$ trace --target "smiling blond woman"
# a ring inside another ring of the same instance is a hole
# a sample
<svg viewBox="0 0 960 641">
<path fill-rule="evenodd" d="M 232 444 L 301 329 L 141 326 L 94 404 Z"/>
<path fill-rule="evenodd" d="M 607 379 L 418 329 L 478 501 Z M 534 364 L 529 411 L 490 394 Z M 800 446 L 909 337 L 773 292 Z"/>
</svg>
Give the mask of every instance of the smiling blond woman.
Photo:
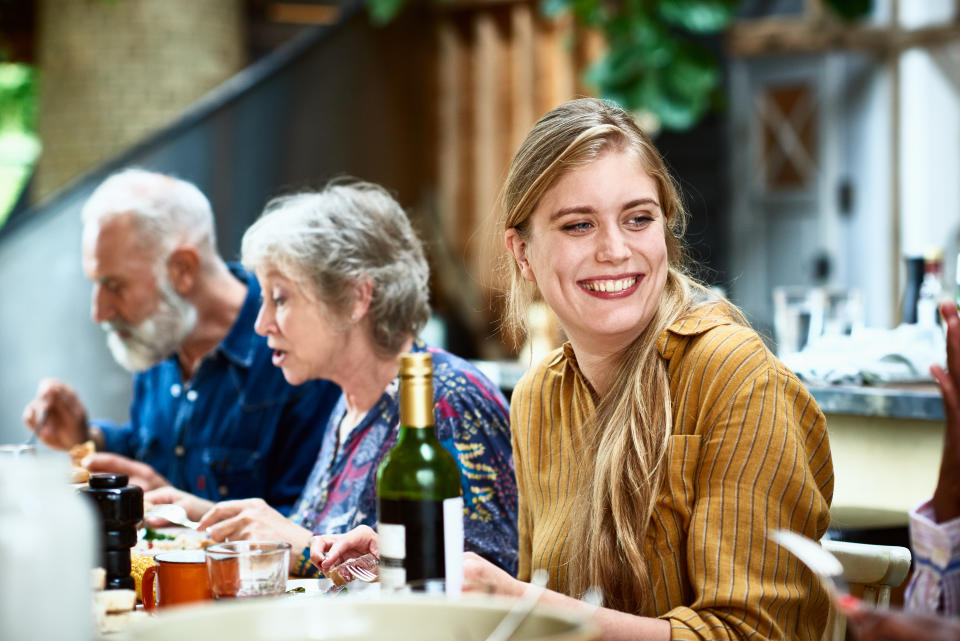
<svg viewBox="0 0 960 641">
<path fill-rule="evenodd" d="M 600 588 L 604 606 L 595 615 L 606 638 L 681 639 L 820 639 L 828 608 L 825 594 L 807 569 L 766 539 L 768 530 L 787 527 L 817 540 L 827 528 L 834 480 L 824 416 L 802 384 L 770 353 L 734 306 L 714 297 L 688 275 L 682 239 L 686 214 L 674 183 L 656 149 L 623 110 L 597 99 L 580 99 L 556 107 L 535 125 L 515 156 L 502 195 L 501 225 L 511 277 L 507 322 L 521 325 L 528 304 L 538 294 L 553 309 L 570 341 L 527 373 L 514 392 L 511 409 L 512 435 L 519 496 L 519 581 L 475 557 L 466 566 L 468 580 L 506 594 L 520 594 L 535 568 L 549 569 L 551 591 L 545 599 L 570 606 L 591 587 Z"/>
</svg>

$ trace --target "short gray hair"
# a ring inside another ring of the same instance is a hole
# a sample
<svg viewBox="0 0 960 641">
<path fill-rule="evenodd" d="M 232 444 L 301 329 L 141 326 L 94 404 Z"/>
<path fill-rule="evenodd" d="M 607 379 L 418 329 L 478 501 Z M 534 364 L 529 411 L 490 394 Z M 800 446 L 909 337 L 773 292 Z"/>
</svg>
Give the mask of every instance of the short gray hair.
<svg viewBox="0 0 960 641">
<path fill-rule="evenodd" d="M 361 181 L 341 179 L 330 183 L 319 192 L 308 192 L 276 198 L 269 202 L 263 214 L 245 233 L 242 242 L 242 262 L 249 270 L 269 265 L 302 276 L 309 291 L 336 314 L 344 314 L 355 298 L 353 286 L 368 277 L 373 283 L 372 299 L 367 313 L 372 322 L 373 341 L 383 353 L 396 354 L 409 337 L 417 335 L 429 319 L 429 269 L 422 246 L 403 209 L 389 193 L 378 185 Z"/>
<path fill-rule="evenodd" d="M 155 248 L 158 260 L 164 259 L 177 247 L 188 244 L 196 248 L 204 263 L 217 256 L 213 214 L 209 201 L 197 187 L 190 183 L 173 177 L 136 168 L 129 168 L 113 174 L 100 184 L 83 206 L 82 217 L 84 225 L 104 224 L 114 217 L 128 213 L 132 215 L 139 236 L 138 240 L 147 248 Z"/>
</svg>

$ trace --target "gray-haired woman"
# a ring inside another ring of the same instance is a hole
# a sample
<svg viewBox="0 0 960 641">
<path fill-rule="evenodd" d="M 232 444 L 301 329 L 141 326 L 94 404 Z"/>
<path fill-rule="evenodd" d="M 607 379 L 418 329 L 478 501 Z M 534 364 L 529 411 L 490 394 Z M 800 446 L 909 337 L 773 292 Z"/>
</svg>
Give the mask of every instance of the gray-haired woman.
<svg viewBox="0 0 960 641">
<path fill-rule="evenodd" d="M 291 561 L 294 573 L 304 573 L 309 567 L 309 543 L 313 534 L 341 534 L 359 525 L 373 525 L 376 518 L 375 476 L 378 464 L 395 442 L 398 428 L 398 357 L 403 352 L 429 350 L 433 355 L 437 436 L 460 465 L 465 509 L 465 545 L 513 574 L 516 563 L 516 489 L 512 464 L 507 402 L 497 388 L 469 363 L 446 352 L 426 346 L 415 338 L 428 319 L 428 268 L 421 245 L 400 205 L 383 188 L 364 182 L 333 182 L 321 191 L 279 198 L 269 203 L 263 216 L 245 233 L 242 246 L 243 263 L 256 272 L 264 297 L 256 327 L 274 351 L 273 362 L 293 385 L 321 377 L 336 382 L 344 392 L 330 417 L 317 463 L 289 520 L 257 498 L 211 504 L 178 492 L 158 491 L 147 496 L 151 502 L 180 502 L 214 540 L 263 538 L 288 540 L 301 555 Z"/>
</svg>

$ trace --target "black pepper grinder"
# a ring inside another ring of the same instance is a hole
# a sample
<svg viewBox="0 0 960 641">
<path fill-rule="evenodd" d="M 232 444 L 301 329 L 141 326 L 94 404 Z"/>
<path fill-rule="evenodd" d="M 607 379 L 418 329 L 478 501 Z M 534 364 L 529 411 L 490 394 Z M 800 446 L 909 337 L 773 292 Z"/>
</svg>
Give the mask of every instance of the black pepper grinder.
<svg viewBox="0 0 960 641">
<path fill-rule="evenodd" d="M 106 589 L 135 589 L 135 582 L 131 575 L 130 548 L 137 543 L 136 525 L 143 519 L 143 490 L 138 486 L 128 484 L 128 476 L 123 474 L 93 474 L 89 480 L 89 487 L 80 489 L 79 492 L 88 496 L 95 504 L 102 526 L 102 538 L 101 563 L 106 572 Z"/>
</svg>

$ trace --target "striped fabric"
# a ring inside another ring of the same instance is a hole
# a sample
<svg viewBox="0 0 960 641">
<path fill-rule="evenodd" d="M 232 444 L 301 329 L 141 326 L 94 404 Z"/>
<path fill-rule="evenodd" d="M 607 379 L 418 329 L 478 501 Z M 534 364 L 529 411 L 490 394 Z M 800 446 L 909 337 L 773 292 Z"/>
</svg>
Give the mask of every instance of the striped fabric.
<svg viewBox="0 0 960 641">
<path fill-rule="evenodd" d="M 669 363 L 674 425 L 666 456 L 667 472 L 644 548 L 654 586 L 654 603 L 645 611 L 670 621 L 674 639 L 792 639 L 819 640 L 827 620 L 827 596 L 804 566 L 765 537 L 770 528 L 788 528 L 818 540 L 827 528 L 833 489 L 833 472 L 824 416 L 807 390 L 764 346 L 754 331 L 735 324 L 717 303 L 701 306 L 661 335 L 657 348 Z M 592 463 L 593 445 L 583 442 L 582 425 L 594 410 L 594 401 L 568 344 L 526 374 L 514 393 L 511 412 L 515 463 L 519 495 L 519 578 L 529 580 L 533 568 L 547 568 L 552 589 L 568 593 L 566 559 L 572 500 Z"/>
<path fill-rule="evenodd" d="M 960 615 L 960 518 L 940 523 L 936 522 L 932 503 L 928 501 L 910 513 L 910 534 L 915 566 L 915 570 L 906 591 L 906 606 L 910 611 L 928 613 L 940 613 L 955 616 Z"/>
</svg>

